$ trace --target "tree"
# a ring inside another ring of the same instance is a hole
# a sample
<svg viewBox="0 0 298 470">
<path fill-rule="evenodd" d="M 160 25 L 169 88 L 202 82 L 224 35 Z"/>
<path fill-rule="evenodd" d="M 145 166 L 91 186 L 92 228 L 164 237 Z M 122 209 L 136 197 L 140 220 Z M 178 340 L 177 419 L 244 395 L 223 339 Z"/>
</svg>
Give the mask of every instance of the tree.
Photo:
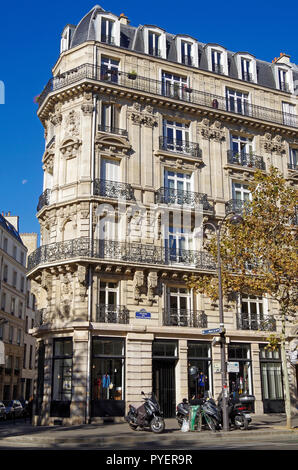
<svg viewBox="0 0 298 470">
<path fill-rule="evenodd" d="M 286 339 L 286 322 L 297 315 L 298 284 L 297 279 L 298 256 L 297 251 L 297 190 L 291 187 L 276 168 L 272 167 L 267 174 L 261 171 L 256 171 L 254 178 L 249 186 L 251 194 L 251 201 L 246 202 L 241 211 L 242 223 L 237 225 L 225 224 L 221 231 L 220 248 L 222 280 L 222 290 L 224 295 L 237 294 L 247 294 L 261 296 L 267 295 L 278 302 L 282 328 L 281 334 L 274 340 L 268 337 L 268 347 L 273 347 L 278 337 L 280 343 L 285 392 L 285 399 L 287 422 L 287 427 L 291 427 L 291 416 L 289 383 L 285 345 Z M 218 297 L 218 279 L 217 274 L 185 276 L 187 286 L 206 295 L 215 301 Z M 206 243 L 206 249 L 217 259 L 217 236 L 212 236 Z"/>
</svg>

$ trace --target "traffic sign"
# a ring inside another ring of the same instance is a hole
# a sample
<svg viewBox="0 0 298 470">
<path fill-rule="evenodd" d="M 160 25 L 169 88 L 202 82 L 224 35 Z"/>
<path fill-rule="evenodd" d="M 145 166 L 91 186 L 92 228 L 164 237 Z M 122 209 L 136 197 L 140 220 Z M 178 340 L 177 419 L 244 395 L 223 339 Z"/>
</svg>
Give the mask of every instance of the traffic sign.
<svg viewBox="0 0 298 470">
<path fill-rule="evenodd" d="M 219 327 L 221 328 L 208 329 L 204 330 L 202 330 L 202 334 L 209 335 L 207 334 L 211 334 L 222 333 L 223 332 L 223 328 Z"/>
</svg>

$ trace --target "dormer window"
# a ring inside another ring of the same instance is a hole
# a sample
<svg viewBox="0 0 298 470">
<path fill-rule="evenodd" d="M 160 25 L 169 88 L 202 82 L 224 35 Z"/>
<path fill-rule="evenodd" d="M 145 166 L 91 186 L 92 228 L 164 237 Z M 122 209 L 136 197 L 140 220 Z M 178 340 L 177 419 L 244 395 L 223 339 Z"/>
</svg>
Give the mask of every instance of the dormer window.
<svg viewBox="0 0 298 470">
<path fill-rule="evenodd" d="M 242 78 L 243 80 L 251 82 L 252 80 L 251 65 L 251 61 L 247 59 L 243 58 L 241 58 L 241 70 Z"/>
<path fill-rule="evenodd" d="M 238 78 L 245 81 L 250 82 L 257 83 L 257 73 L 256 62 L 255 58 L 251 54 L 245 53 L 236 53 L 235 55 L 235 59 L 236 65 L 238 72 Z"/>
<path fill-rule="evenodd" d="M 192 44 L 190 43 L 185 41 L 181 41 L 181 60 L 183 64 L 188 65 L 193 65 L 192 50 Z"/>
<path fill-rule="evenodd" d="M 61 36 L 60 49 L 60 53 L 61 53 L 69 49 L 70 47 L 71 42 L 73 33 L 75 29 L 75 26 L 71 25 L 67 25 L 64 29 Z"/>
<path fill-rule="evenodd" d="M 176 36 L 177 61 L 185 65 L 198 67 L 198 46 L 197 41 L 189 36 Z"/>
<path fill-rule="evenodd" d="M 149 31 L 148 36 L 149 45 L 149 49 L 148 51 L 150 55 L 156 56 L 160 57 L 161 56 L 160 45 L 159 46 L 160 38 L 160 34 L 155 33 L 157 32 Z"/>
<path fill-rule="evenodd" d="M 280 68 L 278 70 L 278 79 L 279 89 L 283 91 L 289 92 L 288 73 L 288 71 Z"/>
<path fill-rule="evenodd" d="M 222 52 L 214 49 L 212 49 L 211 52 L 211 56 L 212 70 L 213 72 L 222 74 L 223 73 L 222 56 Z"/>
<path fill-rule="evenodd" d="M 153 56 L 164 58 L 167 56 L 166 37 L 165 31 L 160 28 L 153 26 L 144 26 L 143 31 L 144 48 L 144 52 Z"/>
<path fill-rule="evenodd" d="M 225 48 L 216 44 L 208 44 L 204 47 L 206 48 L 206 52 L 208 64 L 208 70 L 209 70 L 215 73 L 221 74 L 228 75 L 228 63 L 227 52 Z"/>
<path fill-rule="evenodd" d="M 113 45 L 115 44 L 114 34 L 114 21 L 110 19 L 106 18 L 103 17 L 101 23 L 101 42 L 102 42 Z"/>
</svg>

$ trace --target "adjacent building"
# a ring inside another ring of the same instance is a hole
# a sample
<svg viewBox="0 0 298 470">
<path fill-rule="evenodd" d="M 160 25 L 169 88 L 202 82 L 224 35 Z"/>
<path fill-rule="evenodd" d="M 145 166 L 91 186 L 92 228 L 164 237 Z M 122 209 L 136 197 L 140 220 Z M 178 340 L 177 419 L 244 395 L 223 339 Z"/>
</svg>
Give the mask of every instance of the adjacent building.
<svg viewBox="0 0 298 470">
<path fill-rule="evenodd" d="M 33 332 L 38 348 L 35 423 L 51 424 L 59 420 L 65 424 L 85 423 L 96 419 L 123 418 L 129 402 L 141 401 L 141 391 L 156 393 L 166 417 L 173 416 L 176 403 L 183 398 L 209 392 L 216 398 L 221 389 L 220 349 L 212 344 L 213 334 L 204 334 L 204 330 L 219 327 L 218 307 L 206 297 L 188 290 L 183 279 L 186 272 L 214 272 L 215 265 L 203 248 L 197 228 L 204 221 L 220 221 L 229 211 L 239 209 L 250 196 L 248 185 L 256 169 L 267 170 L 273 163 L 292 184 L 296 184 L 298 141 L 297 92 L 298 68 L 285 53 L 270 63 L 258 59 L 248 52 L 231 52 L 219 44 L 205 44 L 186 34 L 174 35 L 155 25 L 132 26 L 124 14 L 117 16 L 96 5 L 77 25 L 67 25 L 62 32 L 60 55 L 52 70 L 53 75 L 38 99 L 38 115 L 45 129 L 45 148 L 42 160 L 44 173 L 42 193 L 38 202 L 37 215 L 41 229 L 41 245 L 29 255 L 28 278 L 38 285 L 39 322 Z M 224 301 L 230 390 L 245 391 L 256 395 L 255 413 L 283 411 L 284 401 L 280 354 L 265 351 L 267 332 L 279 330 L 278 307 L 271 299 L 239 294 L 233 302 Z M 295 366 L 289 364 L 293 403 L 297 395 Z M 195 377 L 189 373 L 192 365 L 201 373 Z"/>
</svg>

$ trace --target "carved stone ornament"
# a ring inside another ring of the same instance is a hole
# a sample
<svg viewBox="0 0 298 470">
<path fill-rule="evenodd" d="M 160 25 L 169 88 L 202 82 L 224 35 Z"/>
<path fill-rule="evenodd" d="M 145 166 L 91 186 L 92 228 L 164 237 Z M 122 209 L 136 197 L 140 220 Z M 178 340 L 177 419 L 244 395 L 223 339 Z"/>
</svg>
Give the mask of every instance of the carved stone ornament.
<svg viewBox="0 0 298 470">
<path fill-rule="evenodd" d="M 147 282 L 148 286 L 148 301 L 152 304 L 153 302 L 157 286 L 158 286 L 158 277 L 157 272 L 149 272 Z"/>
<path fill-rule="evenodd" d="M 66 124 L 67 134 L 74 136 L 79 135 L 79 128 L 80 120 L 78 112 L 77 112 L 74 110 L 73 110 L 69 112 L 66 118 Z"/>
<path fill-rule="evenodd" d="M 141 297 L 141 293 L 144 286 L 144 282 L 145 278 L 144 273 L 143 271 L 136 271 L 134 275 L 133 284 L 133 291 L 135 303 L 138 304 Z"/>
<path fill-rule="evenodd" d="M 87 289 L 88 285 L 87 280 L 87 270 L 86 266 L 79 265 L 78 268 L 77 272 L 77 276 L 79 287 L 79 295 L 82 301 L 86 297 L 87 293 Z"/>
<path fill-rule="evenodd" d="M 199 131 L 203 138 L 208 140 L 212 139 L 219 142 L 225 139 L 225 137 L 222 122 L 217 120 L 213 122 L 206 118 L 203 118 L 199 127 Z"/>
<path fill-rule="evenodd" d="M 158 123 L 157 119 L 154 116 L 154 109 L 153 107 L 149 105 L 143 106 L 139 103 L 135 102 L 134 104 L 133 102 L 132 110 L 129 114 L 131 120 L 134 125 L 143 125 L 147 127 L 151 127 L 151 128 L 155 127 Z"/>
<path fill-rule="evenodd" d="M 285 145 L 281 136 L 279 135 L 274 136 L 270 133 L 268 132 L 264 134 L 262 141 L 264 149 L 268 152 L 275 152 L 279 154 L 286 152 L 286 150 Z"/>
<path fill-rule="evenodd" d="M 81 109 L 84 115 L 88 115 L 92 114 L 92 113 L 94 109 L 93 105 L 88 103 L 83 103 L 81 107 Z"/>
</svg>

